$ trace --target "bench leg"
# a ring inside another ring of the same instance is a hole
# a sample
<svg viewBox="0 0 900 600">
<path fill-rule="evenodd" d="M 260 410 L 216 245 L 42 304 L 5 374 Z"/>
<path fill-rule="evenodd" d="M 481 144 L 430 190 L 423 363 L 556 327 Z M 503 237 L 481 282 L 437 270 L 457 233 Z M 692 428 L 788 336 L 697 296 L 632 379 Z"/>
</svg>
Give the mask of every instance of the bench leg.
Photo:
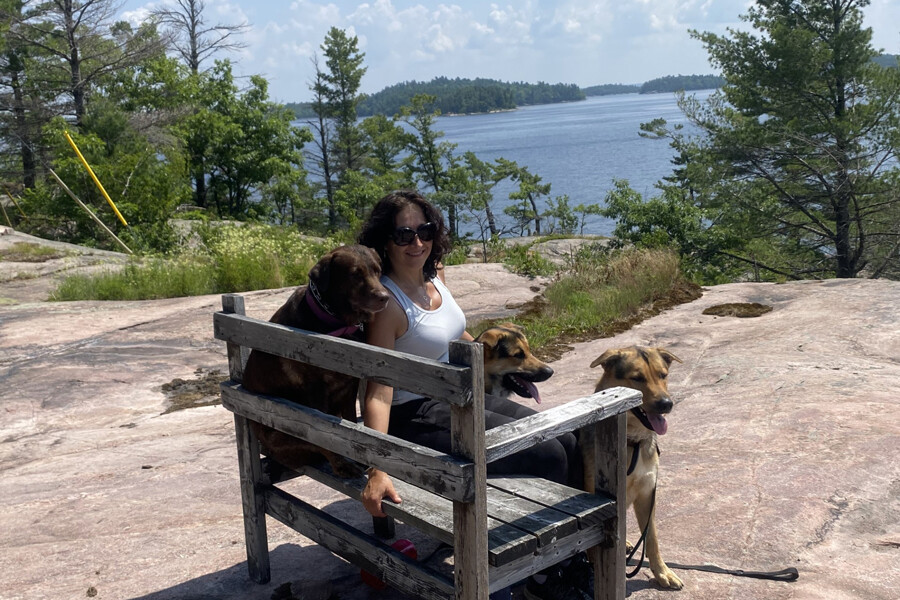
<svg viewBox="0 0 900 600">
<path fill-rule="evenodd" d="M 240 481 L 244 521 L 245 537 L 249 575 L 253 581 L 262 584 L 270 582 L 270 567 L 267 540 L 265 498 L 257 491 L 262 479 L 259 443 L 249 426 L 248 419 L 235 414 L 235 428 L 237 444 Z"/>
<path fill-rule="evenodd" d="M 597 483 L 599 487 L 612 493 L 616 498 L 617 517 L 609 521 L 607 542 L 595 549 L 591 560 L 599 560 L 595 564 L 595 600 L 621 600 L 625 598 L 626 584 L 625 544 L 626 506 L 626 475 L 625 471 L 626 443 L 626 415 L 623 413 L 603 420 L 596 425 L 595 452 L 598 479 Z"/>
<path fill-rule="evenodd" d="M 393 517 L 389 516 L 383 517 L 372 517 L 374 532 L 376 536 L 382 539 L 390 539 L 394 538 L 396 534 L 395 529 L 395 522 Z"/>
</svg>

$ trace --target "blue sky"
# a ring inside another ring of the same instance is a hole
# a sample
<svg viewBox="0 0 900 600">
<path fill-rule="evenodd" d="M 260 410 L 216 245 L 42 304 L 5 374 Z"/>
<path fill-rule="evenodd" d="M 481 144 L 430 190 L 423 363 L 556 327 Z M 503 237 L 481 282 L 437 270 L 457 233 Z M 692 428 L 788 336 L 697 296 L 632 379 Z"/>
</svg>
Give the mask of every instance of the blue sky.
<svg viewBox="0 0 900 600">
<path fill-rule="evenodd" d="M 309 100 L 308 84 L 312 75 L 311 57 L 318 52 L 327 30 L 334 25 L 356 35 L 368 69 L 362 83 L 362 91 L 371 93 L 404 80 L 429 80 L 436 76 L 461 77 L 485 77 L 508 81 L 575 83 L 581 87 L 606 83 L 640 83 L 664 75 L 713 73 L 701 44 L 689 36 L 688 29 L 724 33 L 727 27 L 743 27 L 738 18 L 751 3 L 746 0 L 532 0 L 517 2 L 389 0 L 353 1 L 206 0 L 207 23 L 250 23 L 251 29 L 243 36 L 247 48 L 229 57 L 236 62 L 237 75 L 263 74 L 269 81 L 271 98 L 284 102 Z M 875 47 L 900 55 L 900 0 L 873 0 L 864 11 L 866 25 L 873 29 Z M 173 0 L 125 0 L 120 17 L 139 22 L 150 7 Z"/>
</svg>

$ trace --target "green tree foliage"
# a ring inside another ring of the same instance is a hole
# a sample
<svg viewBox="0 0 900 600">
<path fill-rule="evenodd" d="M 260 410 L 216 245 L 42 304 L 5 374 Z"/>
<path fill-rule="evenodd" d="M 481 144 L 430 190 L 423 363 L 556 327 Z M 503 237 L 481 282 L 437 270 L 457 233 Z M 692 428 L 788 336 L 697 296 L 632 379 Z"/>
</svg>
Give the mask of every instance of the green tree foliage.
<svg viewBox="0 0 900 600">
<path fill-rule="evenodd" d="M 872 61 L 871 30 L 862 27 L 862 12 L 867 0 L 758 0 L 743 18 L 754 31 L 729 31 L 728 36 L 695 32 L 728 82 L 704 103 L 681 93 L 678 104 L 701 135 L 689 140 L 660 121 L 646 125 L 645 135 L 668 138 L 677 153 L 674 174 L 660 185 L 663 195 L 645 203 L 618 188 L 607 213 L 620 219 L 618 235 L 647 244 L 673 242 L 694 262 L 695 272 L 711 276 L 789 278 L 874 276 L 900 276 L 900 207 L 898 157 L 900 146 L 900 70 L 883 68 Z"/>
<path fill-rule="evenodd" d="M 588 87 L 582 89 L 586 96 L 597 96 L 638 93 L 641 89 L 641 85 L 619 84 L 603 84 Z"/>
<path fill-rule="evenodd" d="M 362 66 L 365 54 L 359 51 L 357 36 L 348 36 L 345 31 L 332 26 L 321 47 L 324 55 L 327 69 L 325 76 L 325 95 L 335 127 L 334 152 L 338 174 L 357 169 L 362 158 L 362 134 L 356 125 L 358 105 L 363 98 L 359 91 L 361 80 L 367 69 Z"/>
<path fill-rule="evenodd" d="M 642 94 L 714 89 L 721 87 L 725 82 L 725 78 L 714 75 L 679 75 L 677 76 L 666 76 L 648 81 L 641 85 L 639 92 Z"/>
<path fill-rule="evenodd" d="M 458 235 L 458 220 L 457 191 L 451 185 L 449 166 L 453 159 L 453 154 L 456 144 L 440 140 L 444 133 L 435 129 L 436 118 L 440 115 L 440 111 L 434 108 L 436 97 L 427 95 L 415 95 L 409 105 L 401 108 L 400 117 L 415 133 L 407 138 L 407 148 L 409 155 L 405 163 L 413 178 L 423 186 L 431 189 L 434 200 L 448 210 L 448 227 L 452 235 Z"/>
<path fill-rule="evenodd" d="M 542 215 L 538 208 L 539 199 L 550 195 L 551 183 L 542 183 L 542 179 L 539 175 L 531 173 L 527 167 L 521 167 L 514 161 L 498 158 L 496 170 L 497 174 L 500 178 L 508 178 L 512 181 L 518 183 L 519 188 L 509 193 L 509 198 L 518 202 L 505 208 L 504 212 L 513 218 L 515 224 L 515 230 L 521 233 L 532 232 L 530 223 L 534 223 L 533 234 L 542 235 L 541 224 Z"/>
</svg>

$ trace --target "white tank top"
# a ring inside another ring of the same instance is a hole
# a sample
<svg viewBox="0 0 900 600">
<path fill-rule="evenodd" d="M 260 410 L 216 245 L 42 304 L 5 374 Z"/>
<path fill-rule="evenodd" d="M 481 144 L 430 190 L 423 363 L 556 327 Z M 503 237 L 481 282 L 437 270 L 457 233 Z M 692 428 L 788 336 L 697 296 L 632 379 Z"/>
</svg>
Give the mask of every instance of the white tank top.
<svg viewBox="0 0 900 600">
<path fill-rule="evenodd" d="M 447 363 L 449 359 L 449 342 L 460 338 L 465 330 L 466 323 L 464 314 L 453 298 L 448 288 L 437 277 L 431 280 L 443 299 L 440 306 L 434 310 L 425 310 L 414 303 L 399 287 L 396 283 L 384 274 L 380 282 L 394 295 L 407 317 L 408 326 L 406 332 L 395 341 L 395 350 Z M 404 390 L 394 389 L 392 404 L 399 404 L 422 396 Z"/>
</svg>

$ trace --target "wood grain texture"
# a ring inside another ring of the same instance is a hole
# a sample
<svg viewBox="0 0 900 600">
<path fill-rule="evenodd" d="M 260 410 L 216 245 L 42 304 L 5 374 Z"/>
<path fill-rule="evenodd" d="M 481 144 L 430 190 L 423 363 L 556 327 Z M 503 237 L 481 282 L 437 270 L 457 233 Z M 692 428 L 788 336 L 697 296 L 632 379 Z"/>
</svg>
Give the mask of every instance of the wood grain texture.
<svg viewBox="0 0 900 600">
<path fill-rule="evenodd" d="M 376 466 L 388 473 L 450 499 L 470 500 L 474 493 L 474 466 L 452 456 L 381 433 L 358 423 L 345 420 L 283 399 L 251 393 L 232 382 L 223 382 L 221 386 L 223 406 L 229 410 L 257 422 L 310 442 L 366 465 Z"/>
<path fill-rule="evenodd" d="M 486 457 L 489 463 L 556 437 L 640 405 L 642 397 L 639 391 L 621 387 L 616 387 L 596 393 L 590 396 L 578 399 L 516 421 L 491 429 L 485 433 Z"/>
<path fill-rule="evenodd" d="M 472 379 L 469 368 L 455 364 L 448 364 L 395 351 L 379 348 L 360 342 L 338 338 L 255 319 L 241 315 L 219 312 L 214 314 L 214 331 L 216 339 L 254 349 L 264 349 L 265 352 L 355 377 L 365 377 L 391 386 L 457 405 L 466 405 L 472 401 Z"/>
</svg>

